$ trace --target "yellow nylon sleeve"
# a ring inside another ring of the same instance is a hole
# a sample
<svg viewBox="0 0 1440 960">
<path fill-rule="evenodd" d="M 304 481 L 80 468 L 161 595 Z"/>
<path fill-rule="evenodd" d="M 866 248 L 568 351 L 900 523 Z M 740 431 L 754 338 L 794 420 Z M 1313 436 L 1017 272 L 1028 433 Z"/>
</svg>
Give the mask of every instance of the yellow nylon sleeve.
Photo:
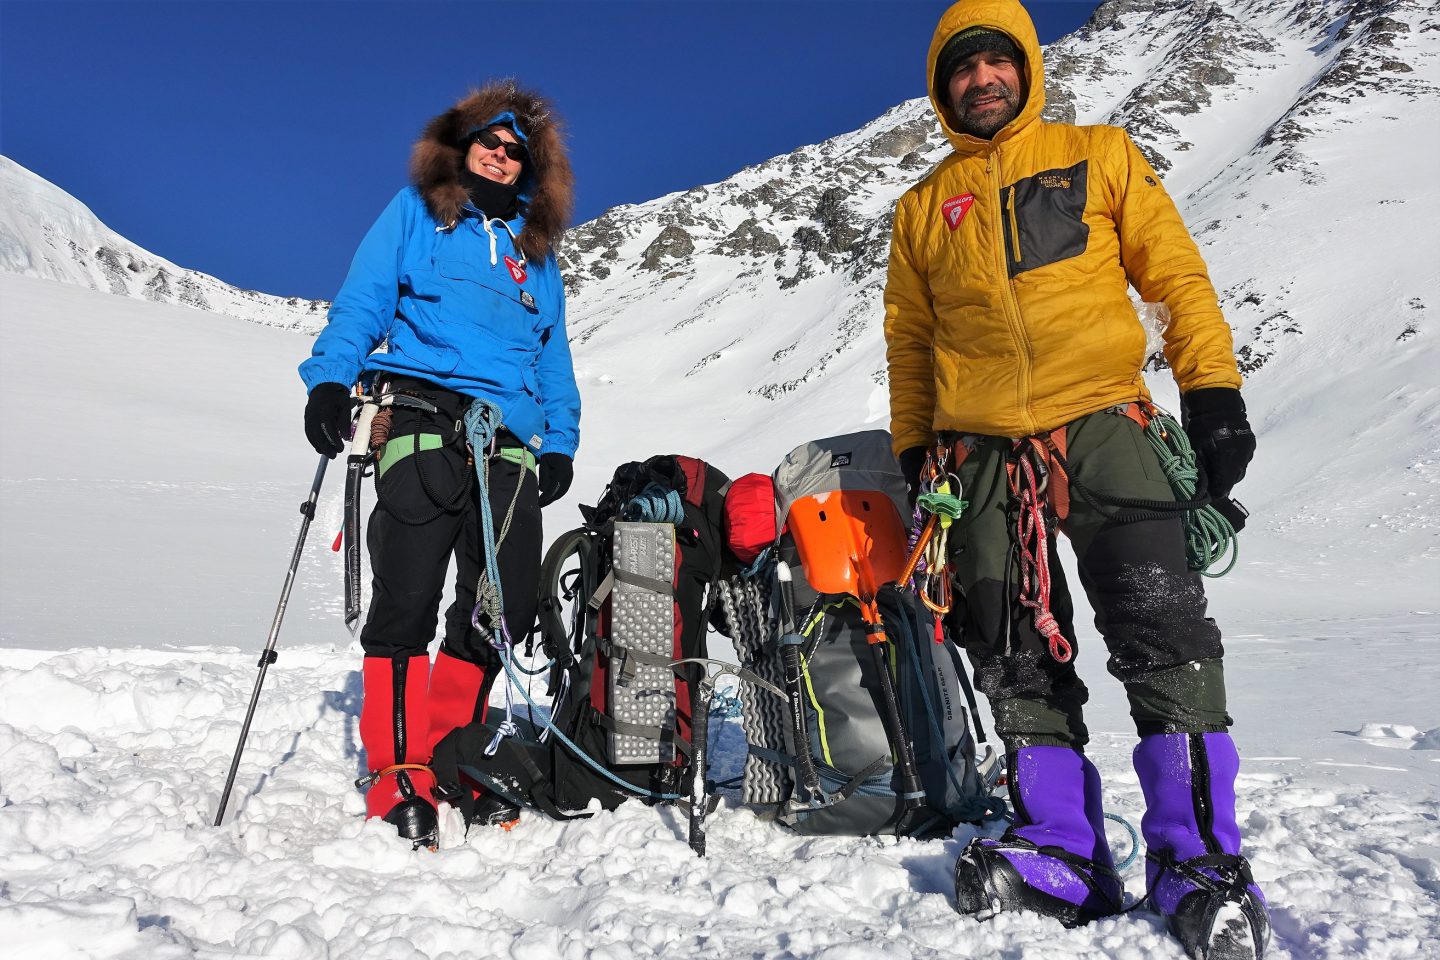
<svg viewBox="0 0 1440 960">
<path fill-rule="evenodd" d="M 895 453 L 917 446 L 927 446 L 934 442 L 933 426 L 936 396 L 933 344 L 936 319 L 925 267 L 918 251 L 923 246 L 913 210 L 915 195 L 907 192 L 899 201 L 895 215 L 884 300 L 892 442 Z"/>
<path fill-rule="evenodd" d="M 1152 167 L 1124 130 L 1114 128 L 1107 166 L 1113 172 L 1121 259 L 1129 280 L 1145 302 L 1166 304 L 1170 320 L 1163 334 L 1165 355 L 1181 392 L 1212 386 L 1240 387 L 1242 381 L 1236 363 L 1231 332 L 1219 308 L 1218 299 L 1204 262 L 1179 213 Z"/>
</svg>

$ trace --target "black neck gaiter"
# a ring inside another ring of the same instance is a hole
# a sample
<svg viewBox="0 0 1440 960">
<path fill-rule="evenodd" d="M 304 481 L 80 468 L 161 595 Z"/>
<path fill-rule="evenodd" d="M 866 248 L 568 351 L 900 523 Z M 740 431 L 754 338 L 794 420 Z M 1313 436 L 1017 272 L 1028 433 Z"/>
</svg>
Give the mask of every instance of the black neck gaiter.
<svg viewBox="0 0 1440 960">
<path fill-rule="evenodd" d="M 462 166 L 459 176 L 461 185 L 466 191 L 472 204 L 489 218 L 508 220 L 513 218 L 516 212 L 518 189 L 518 184 L 503 184 L 476 174 L 467 167 Z"/>
</svg>

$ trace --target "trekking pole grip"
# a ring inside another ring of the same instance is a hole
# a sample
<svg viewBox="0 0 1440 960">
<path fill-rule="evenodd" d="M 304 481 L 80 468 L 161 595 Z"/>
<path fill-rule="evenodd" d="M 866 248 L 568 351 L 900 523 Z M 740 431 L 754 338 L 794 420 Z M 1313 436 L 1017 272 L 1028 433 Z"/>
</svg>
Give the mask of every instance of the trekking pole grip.
<svg viewBox="0 0 1440 960">
<path fill-rule="evenodd" d="M 315 507 L 329 460 L 327 456 L 321 455 L 307 499 L 300 507 L 302 521 L 265 647 L 261 654 L 258 665 L 258 673 L 220 800 L 213 826 L 221 825 L 268 667 L 278 659 L 275 647 L 310 525 L 315 515 Z"/>
</svg>

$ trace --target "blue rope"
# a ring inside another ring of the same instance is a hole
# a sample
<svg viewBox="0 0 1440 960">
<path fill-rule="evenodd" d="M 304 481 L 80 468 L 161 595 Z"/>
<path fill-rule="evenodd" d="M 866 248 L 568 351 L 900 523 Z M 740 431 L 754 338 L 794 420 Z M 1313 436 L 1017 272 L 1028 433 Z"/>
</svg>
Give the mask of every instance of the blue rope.
<svg viewBox="0 0 1440 960">
<path fill-rule="evenodd" d="M 742 703 L 738 696 L 733 694 L 716 694 L 712 699 L 710 713 L 711 717 L 718 717 L 723 721 L 740 717 L 742 712 Z"/>
<path fill-rule="evenodd" d="M 604 777 L 631 793 L 659 800 L 679 800 L 679 793 L 657 793 L 623 780 L 599 764 L 555 726 L 552 719 L 547 715 L 544 723 L 545 729 L 554 734 L 578 758 Z M 513 651 L 508 647 L 500 647 L 500 656 L 512 685 L 519 691 L 533 711 L 540 709 L 530 696 L 528 692 L 515 674 L 516 667 L 512 660 Z M 507 686 L 507 710 L 509 705 L 510 690 Z"/>
<path fill-rule="evenodd" d="M 1120 862 L 1116 864 L 1115 868 L 1117 872 L 1123 871 L 1131 865 L 1137 858 L 1140 847 L 1140 839 L 1138 833 L 1132 824 L 1126 819 L 1118 815 L 1106 812 L 1104 818 L 1121 824 L 1129 834 L 1131 845 L 1128 855 Z"/>
<path fill-rule="evenodd" d="M 678 492 L 652 482 L 639 494 L 624 504 L 621 511 L 622 520 L 631 521 L 677 524 L 684 520 L 683 500 Z"/>
<path fill-rule="evenodd" d="M 487 453 L 503 422 L 503 415 L 499 407 L 489 400 L 478 398 L 473 400 L 464 415 L 467 439 L 474 455 L 482 523 L 482 541 L 485 565 L 485 577 L 471 617 L 471 624 L 478 630 L 485 630 L 481 622 L 482 613 L 488 615 L 492 625 L 498 624 L 499 630 L 489 630 L 491 644 L 504 659 L 513 644 L 505 622 L 503 592 L 500 580 L 494 521 L 489 494 Z M 485 751 L 485 756 L 493 756 L 502 740 L 517 733 L 518 727 L 514 721 L 513 699 L 508 685 L 506 691 L 506 716 Z"/>
<path fill-rule="evenodd" d="M 741 571 L 740 576 L 747 579 L 755 577 L 758 574 L 768 561 L 772 552 L 772 546 L 767 546 L 759 553 L 751 563 Z"/>
</svg>

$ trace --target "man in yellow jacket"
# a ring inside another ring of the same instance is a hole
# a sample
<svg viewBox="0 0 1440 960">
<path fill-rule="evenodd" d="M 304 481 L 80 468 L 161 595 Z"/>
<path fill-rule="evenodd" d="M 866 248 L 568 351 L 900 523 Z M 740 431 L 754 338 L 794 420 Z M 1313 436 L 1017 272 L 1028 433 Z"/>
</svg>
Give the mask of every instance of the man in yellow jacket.
<svg viewBox="0 0 1440 960">
<path fill-rule="evenodd" d="M 1015 823 L 1003 838 L 975 840 L 956 864 L 958 908 L 984 918 L 999 910 L 1034 910 L 1074 925 L 1119 911 L 1122 891 L 1104 836 L 1098 772 L 1082 753 L 1088 738 L 1081 709 L 1089 694 L 1075 672 L 1072 606 L 1054 550 L 1056 522 L 1075 547 L 1081 578 L 1110 653 L 1109 670 L 1124 683 L 1140 739 L 1133 758 L 1146 798 L 1149 900 L 1195 957 L 1260 956 L 1269 938 L 1266 909 L 1241 852 L 1233 789 L 1239 758 L 1229 736 L 1219 629 L 1208 617 L 1201 577 L 1187 568 L 1181 513 L 1156 454 L 1142 437 L 1150 399 L 1142 374 L 1147 338 L 1127 289 L 1167 309 L 1163 351 L 1182 393 L 1184 425 L 1200 457 L 1205 492 L 1223 499 L 1243 476 L 1256 444 L 1246 418 L 1231 337 L 1200 254 L 1154 170 L 1121 128 L 1045 123 L 1042 54 L 1032 22 L 1017 0 L 961 0 L 942 15 L 927 61 L 932 104 L 954 151 L 897 203 L 885 301 L 893 441 L 914 495 L 928 461 L 959 477 L 969 508 L 950 529 L 952 571 L 965 601 L 964 642 L 1007 748 Z"/>
</svg>

